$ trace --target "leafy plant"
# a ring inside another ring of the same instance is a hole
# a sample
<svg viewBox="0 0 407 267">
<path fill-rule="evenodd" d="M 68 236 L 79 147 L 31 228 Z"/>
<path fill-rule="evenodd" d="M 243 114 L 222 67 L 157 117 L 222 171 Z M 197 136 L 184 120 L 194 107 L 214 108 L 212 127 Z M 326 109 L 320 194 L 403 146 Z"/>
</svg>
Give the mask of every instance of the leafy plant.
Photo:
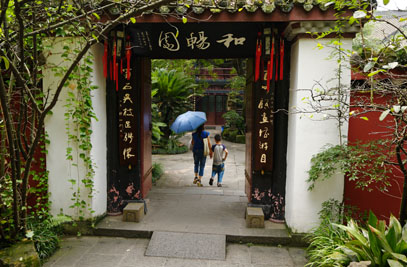
<svg viewBox="0 0 407 267">
<path fill-rule="evenodd" d="M 311 160 L 311 167 L 308 172 L 309 176 L 308 180 L 306 181 L 310 183 L 308 190 L 312 190 L 314 188 L 316 181 L 322 181 L 331 178 L 333 174 L 339 171 L 346 174 L 348 179 L 356 182 L 356 186 L 362 189 L 372 190 L 368 187 L 374 182 L 380 190 L 385 190 L 390 184 L 388 175 L 392 173 L 392 167 L 384 164 L 391 156 L 391 151 L 383 149 L 386 144 L 385 140 L 378 141 L 371 141 L 365 144 L 345 145 L 328 146 L 319 153 L 313 156 Z"/>
<path fill-rule="evenodd" d="M 161 163 L 156 163 L 155 161 L 152 166 L 152 181 L 154 185 L 160 178 L 164 172 L 163 167 Z"/>
<path fill-rule="evenodd" d="M 71 222 L 73 219 L 63 215 L 59 215 L 55 217 L 50 217 L 44 220 L 39 220 L 35 217 L 29 218 L 27 225 L 27 230 L 26 237 L 32 239 L 34 243 L 36 250 L 41 260 L 43 260 L 49 257 L 58 249 L 60 240 L 58 235 L 62 234 L 62 226 L 64 223 Z"/>
<path fill-rule="evenodd" d="M 162 132 L 161 127 L 165 127 L 168 125 L 165 123 L 160 121 L 160 112 L 156 103 L 152 103 L 151 105 L 152 121 L 152 144 L 159 144 L 160 140 L 164 133 Z M 153 99 L 154 97 L 157 93 L 158 89 L 156 89 L 151 91 L 151 98 Z"/>
<path fill-rule="evenodd" d="M 344 244 L 345 249 L 342 251 L 349 257 L 356 257 L 360 261 L 371 261 L 371 266 L 389 266 L 394 267 L 407 265 L 407 226 L 402 227 L 399 221 L 392 215 L 390 217 L 390 221 L 387 227 L 384 220 L 379 221 L 372 211 L 369 216 L 368 224 L 366 228 L 361 227 L 354 221 L 351 219 L 347 226 L 336 224 L 334 225 L 345 231 L 351 239 Z"/>
<path fill-rule="evenodd" d="M 158 110 L 159 121 L 168 124 L 162 127 L 162 130 L 164 134 L 164 139 L 169 141 L 169 138 L 172 132 L 169 125 L 174 121 L 176 117 L 191 108 L 191 100 L 194 95 L 194 90 L 197 86 L 192 78 L 180 71 L 163 69 L 157 69 L 152 72 L 152 89 L 156 92 L 152 100 Z"/>
<path fill-rule="evenodd" d="M 347 241 L 352 240 L 343 229 L 341 229 L 332 223 L 342 223 L 343 221 L 350 220 L 351 216 L 355 216 L 356 212 L 354 208 L 346 206 L 341 202 L 332 198 L 330 200 L 323 202 L 321 211 L 319 212 L 320 224 L 314 231 L 305 237 L 310 243 L 309 247 L 307 248 L 308 262 L 307 266 L 311 267 L 322 266 L 347 266 L 351 260 L 345 255 L 343 253 L 341 249 Z"/>
<path fill-rule="evenodd" d="M 188 151 L 188 147 L 183 144 L 178 140 L 179 136 L 172 136 L 166 141 L 162 141 L 158 147 L 153 145 L 152 154 L 179 154 L 184 153 Z"/>
<path fill-rule="evenodd" d="M 237 130 L 237 133 L 235 134 L 245 134 L 245 124 L 244 117 L 242 116 L 234 110 L 231 110 L 222 115 L 225 120 L 225 128 L 229 128 L 233 130 Z"/>
</svg>

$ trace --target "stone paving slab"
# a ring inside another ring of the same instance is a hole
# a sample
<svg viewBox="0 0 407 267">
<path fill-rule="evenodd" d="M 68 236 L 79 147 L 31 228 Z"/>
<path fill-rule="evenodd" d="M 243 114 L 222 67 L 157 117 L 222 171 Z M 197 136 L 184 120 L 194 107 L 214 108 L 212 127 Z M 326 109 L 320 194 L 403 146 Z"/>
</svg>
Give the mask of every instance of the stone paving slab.
<svg viewBox="0 0 407 267">
<path fill-rule="evenodd" d="M 145 255 L 149 256 L 177 258 L 190 259 L 204 259 L 223 260 L 225 259 L 226 241 L 226 235 L 202 234 L 185 233 L 163 232 L 159 232 L 157 231 L 153 233 Z"/>
<path fill-rule="evenodd" d="M 129 267 L 137 267 L 141 266 L 150 267 L 197 267 L 201 266 L 208 267 L 264 267 L 269 266 L 303 267 L 307 262 L 305 256 L 305 251 L 303 248 L 262 246 L 246 244 L 226 244 L 226 256 L 223 260 L 189 259 L 147 256 L 145 255 L 150 239 L 137 238 L 100 237 L 90 236 L 83 236 L 81 237 L 66 237 L 61 240 L 61 248 L 49 259 L 44 263 L 44 267 L 75 267 L 79 266 L 94 267 L 106 266 Z"/>
</svg>

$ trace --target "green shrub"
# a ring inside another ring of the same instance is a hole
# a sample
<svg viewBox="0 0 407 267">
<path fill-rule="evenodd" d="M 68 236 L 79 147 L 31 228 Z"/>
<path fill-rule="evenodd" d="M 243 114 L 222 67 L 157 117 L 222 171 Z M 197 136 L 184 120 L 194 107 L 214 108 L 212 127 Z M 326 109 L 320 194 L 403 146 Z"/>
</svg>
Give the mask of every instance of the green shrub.
<svg viewBox="0 0 407 267">
<path fill-rule="evenodd" d="M 73 221 L 72 219 L 63 215 L 59 215 L 55 217 L 50 217 L 44 220 L 39 220 L 36 218 L 30 218 L 27 222 L 27 228 L 29 229 L 27 232 L 27 238 L 31 238 L 34 242 L 35 247 L 38 254 L 41 260 L 48 258 L 58 249 L 60 240 L 59 239 L 59 235 L 62 234 L 62 224 Z"/>
<path fill-rule="evenodd" d="M 222 134 L 222 138 L 227 140 L 227 139 L 229 136 L 230 129 L 228 128 L 227 128 L 223 130 L 221 136 Z"/>
<path fill-rule="evenodd" d="M 245 135 L 237 135 L 236 138 L 236 143 L 239 143 L 244 144 L 245 142 Z"/>
<path fill-rule="evenodd" d="M 312 157 L 310 170 L 308 171 L 309 177 L 307 181 L 310 183 L 308 189 L 312 191 L 317 181 L 323 181 L 331 178 L 338 171 L 347 174 L 347 178 L 351 181 L 355 181 L 356 187 L 370 191 L 375 187 L 381 191 L 387 191 L 387 188 L 391 185 L 389 179 L 393 166 L 388 164 L 383 164 L 394 156 L 391 150 L 383 148 L 391 146 L 387 140 L 375 140 L 364 144 L 360 143 L 352 145 L 347 144 L 334 146 L 330 145 L 325 147 L 322 151 Z"/>
<path fill-rule="evenodd" d="M 153 146 L 152 150 L 152 154 L 180 154 L 185 153 L 188 151 L 188 147 L 186 146 L 182 143 L 178 141 L 179 135 L 174 135 L 176 136 L 172 136 L 168 139 L 162 139 L 159 145 Z"/>
<path fill-rule="evenodd" d="M 164 172 L 163 167 L 161 163 L 153 163 L 152 168 L 152 181 L 154 185 L 160 178 Z"/>
<path fill-rule="evenodd" d="M 225 127 L 226 129 L 229 128 L 237 131 L 239 135 L 245 134 L 245 120 L 243 116 L 238 113 L 234 110 L 231 110 L 222 115 L 222 116 L 225 120 Z"/>
</svg>

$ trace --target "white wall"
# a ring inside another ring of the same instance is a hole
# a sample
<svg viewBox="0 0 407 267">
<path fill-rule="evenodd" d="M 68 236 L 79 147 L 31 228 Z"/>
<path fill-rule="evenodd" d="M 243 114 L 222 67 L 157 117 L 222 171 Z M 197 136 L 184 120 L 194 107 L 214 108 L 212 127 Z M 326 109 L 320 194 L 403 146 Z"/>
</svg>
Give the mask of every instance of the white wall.
<svg viewBox="0 0 407 267">
<path fill-rule="evenodd" d="M 91 140 L 93 147 L 92 146 L 91 156 L 96 166 L 94 180 L 94 195 L 92 201 L 92 207 L 95 212 L 94 216 L 102 215 L 106 212 L 107 202 L 107 166 L 106 162 L 107 156 L 107 142 L 106 138 L 107 134 L 106 95 L 106 80 L 103 75 L 103 63 L 102 61 L 104 50 L 103 44 L 96 44 L 91 49 L 91 54 L 93 55 L 94 67 L 92 80 L 92 84 L 98 86 L 98 89 L 93 91 L 92 96 L 94 111 L 98 120 L 92 120 L 92 132 Z"/>
<path fill-rule="evenodd" d="M 75 92 L 74 86 L 75 82 L 71 82 L 72 87 L 64 88 L 55 107 L 52 111 L 52 115 L 48 115 L 45 122 L 45 127 L 50 143 L 47 147 L 48 153 L 46 159 L 46 165 L 49 172 L 49 187 L 51 206 L 51 214 L 55 215 L 61 212 L 77 218 L 78 214 L 76 210 L 68 207 L 75 203 L 71 200 L 74 192 L 72 184 L 68 179 L 73 179 L 77 181 L 81 184 L 80 180 L 85 176 L 85 169 L 83 163 L 76 158 L 77 150 L 74 145 L 72 153 L 74 157 L 71 162 L 66 159 L 66 149 L 68 146 L 68 138 L 66 132 L 66 122 L 64 117 L 66 100 L 68 91 Z M 91 157 L 96 165 L 95 171 L 94 186 L 95 192 L 92 199 L 88 198 L 88 190 L 81 185 L 80 188 L 81 199 L 90 204 L 90 206 L 95 212 L 93 215 L 87 212 L 84 217 L 88 218 L 94 216 L 100 215 L 106 212 L 106 109 L 105 92 L 106 92 L 102 66 L 100 63 L 103 53 L 103 47 L 95 46 L 88 53 L 94 53 L 95 61 L 97 68 L 95 68 L 92 79 L 92 84 L 100 86 L 93 95 L 94 110 L 99 121 L 92 121 L 92 128 L 93 132 L 91 139 L 93 146 L 91 153 Z M 79 47 L 81 43 L 76 40 L 72 42 L 71 38 L 57 38 L 47 40 L 50 46 L 49 50 L 45 51 L 45 55 L 47 60 L 44 72 L 43 87 L 44 92 L 54 93 L 61 78 L 50 69 L 55 66 L 69 66 L 70 62 L 62 59 L 63 46 Z M 79 162 L 78 167 L 72 166 L 72 163 Z"/>
<path fill-rule="evenodd" d="M 330 198 L 342 200 L 343 196 L 344 182 L 343 174 L 338 173 L 332 179 L 322 182 L 318 182 L 312 191 L 307 190 L 309 184 L 305 181 L 309 178 L 307 172 L 310 167 L 310 161 L 313 155 L 318 153 L 327 144 L 338 144 L 340 140 L 336 122 L 332 120 L 322 120 L 322 115 L 314 114 L 313 119 L 309 118 L 310 114 L 298 113 L 293 110 L 306 109 L 310 106 L 303 101 L 310 95 L 309 91 L 301 89 L 312 89 L 317 81 L 323 84 L 337 85 L 335 81 L 330 81 L 335 75 L 338 64 L 335 58 L 328 59 L 332 50 L 326 47 L 320 51 L 316 46 L 318 42 L 325 44 L 331 40 L 298 39 L 292 47 L 291 54 L 290 100 L 289 105 L 291 109 L 288 124 L 287 171 L 286 196 L 286 222 L 293 232 L 308 232 L 319 223 L 318 213 L 321 209 L 321 204 Z M 350 84 L 350 69 L 345 67 L 342 79 L 342 84 Z M 345 50 L 351 48 L 351 39 L 343 41 Z M 347 125 L 344 125 L 342 133 L 347 133 Z"/>
</svg>

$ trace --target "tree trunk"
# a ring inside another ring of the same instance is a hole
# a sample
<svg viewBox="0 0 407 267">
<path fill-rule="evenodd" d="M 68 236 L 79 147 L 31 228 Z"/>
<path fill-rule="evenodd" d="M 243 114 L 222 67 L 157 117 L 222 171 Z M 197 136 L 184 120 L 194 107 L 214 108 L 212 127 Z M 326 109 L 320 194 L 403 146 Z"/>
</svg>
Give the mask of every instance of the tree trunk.
<svg viewBox="0 0 407 267">
<path fill-rule="evenodd" d="M 404 143 L 400 144 L 397 144 L 396 150 L 396 154 L 399 167 L 403 174 L 404 179 L 402 195 L 399 217 L 400 217 L 400 222 L 402 226 L 404 226 L 406 222 L 407 216 L 407 212 L 406 208 L 407 208 L 406 204 L 407 196 L 407 171 L 405 168 L 401 155 L 401 147 Z"/>
</svg>

